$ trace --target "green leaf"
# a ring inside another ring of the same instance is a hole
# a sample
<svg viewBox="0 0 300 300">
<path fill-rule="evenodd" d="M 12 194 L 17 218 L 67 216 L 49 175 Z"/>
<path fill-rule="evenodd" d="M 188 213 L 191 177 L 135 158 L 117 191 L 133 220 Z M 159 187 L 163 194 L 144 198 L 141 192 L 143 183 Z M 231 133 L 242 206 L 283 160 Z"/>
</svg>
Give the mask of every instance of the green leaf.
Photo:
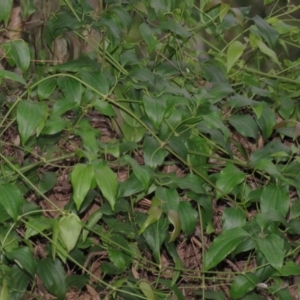
<svg viewBox="0 0 300 300">
<path fill-rule="evenodd" d="M 17 119 L 18 127 L 21 137 L 23 145 L 34 132 L 38 130 L 39 125 L 47 118 L 48 114 L 48 106 L 44 103 L 39 103 L 28 100 L 23 100 L 18 104 L 17 111 Z"/>
<path fill-rule="evenodd" d="M 28 288 L 31 278 L 28 273 L 17 265 L 12 266 L 12 272 L 11 279 L 8 283 L 8 287 L 10 292 L 10 297 L 4 299 L 17 300 L 22 299 L 24 295 L 24 294 Z"/>
<path fill-rule="evenodd" d="M 300 266 L 298 266 L 295 262 L 291 261 L 287 261 L 282 267 L 280 270 L 278 270 L 281 276 L 287 277 L 292 276 L 300 276 Z"/>
<path fill-rule="evenodd" d="M 257 118 L 257 123 L 261 130 L 263 134 L 263 136 L 265 140 L 268 138 L 269 138 L 273 131 L 273 129 L 276 123 L 276 117 L 274 112 L 265 102 L 263 105 L 263 110 L 261 116 Z"/>
<path fill-rule="evenodd" d="M 289 191 L 287 186 L 277 186 L 271 183 L 269 183 L 263 190 L 260 201 L 261 211 L 263 213 L 267 213 L 276 210 L 280 212 L 281 212 L 282 216 L 285 217 L 289 209 L 290 205 L 290 200 Z"/>
<path fill-rule="evenodd" d="M 139 30 L 142 37 L 146 43 L 147 44 L 149 53 L 151 53 L 155 48 L 157 43 L 157 39 L 152 30 L 146 23 L 142 23 L 139 27 Z"/>
<path fill-rule="evenodd" d="M 204 261 L 204 270 L 208 270 L 212 268 L 222 261 L 225 257 L 234 251 L 239 244 L 243 243 L 244 238 L 248 236 L 247 232 L 241 228 L 237 227 L 237 228 L 230 229 L 222 232 L 219 236 L 215 238 L 211 246 L 208 250 L 205 256 Z"/>
<path fill-rule="evenodd" d="M 156 297 L 154 291 L 152 287 L 148 282 L 143 280 L 139 283 L 139 287 L 143 293 L 146 297 L 147 300 L 156 300 Z"/>
<path fill-rule="evenodd" d="M 80 220 L 78 216 L 72 213 L 61 217 L 58 224 L 59 228 L 59 235 L 61 242 L 65 245 L 68 252 L 70 252 L 75 246 L 77 242 L 82 229 L 81 221 Z"/>
<path fill-rule="evenodd" d="M 115 112 L 111 104 L 105 101 L 98 99 L 96 99 L 93 103 L 94 108 L 102 114 L 106 116 L 111 117 L 115 116 L 116 113 Z"/>
<path fill-rule="evenodd" d="M 115 173 L 108 167 L 106 162 L 100 162 L 100 163 L 94 165 L 95 178 L 98 186 L 100 190 L 105 198 L 109 203 L 113 211 L 115 205 L 118 186 L 118 182 L 116 173 Z"/>
<path fill-rule="evenodd" d="M 185 160 L 186 160 L 188 152 L 184 142 L 181 137 L 179 137 L 174 136 L 169 139 L 168 140 L 168 146 L 181 158 Z"/>
<path fill-rule="evenodd" d="M 139 231 L 139 234 L 141 234 L 151 225 L 159 220 L 161 216 L 162 212 L 162 211 L 161 207 L 156 206 L 152 206 L 148 213 L 149 213 L 149 215 L 142 225 Z"/>
<path fill-rule="evenodd" d="M 192 206 L 190 202 L 182 201 L 179 204 L 178 211 L 180 218 L 181 223 L 181 227 L 183 231 L 186 235 L 191 235 L 194 233 L 196 226 L 198 216 L 197 212 Z"/>
<path fill-rule="evenodd" d="M 281 64 L 278 59 L 276 53 L 272 50 L 263 42 L 259 40 L 258 42 L 257 40 L 257 45 L 261 52 L 265 54 L 270 58 L 271 58 L 272 61 L 280 66 L 281 66 Z"/>
<path fill-rule="evenodd" d="M 43 284 L 50 293 L 55 296 L 60 300 L 64 299 L 66 292 L 66 275 L 62 264 L 57 258 L 54 262 L 51 258 L 47 258 L 38 261 L 37 270 L 37 274 L 40 278 Z"/>
<path fill-rule="evenodd" d="M 246 174 L 244 173 L 238 169 L 233 165 L 230 164 L 227 166 L 220 172 L 216 182 L 216 185 L 219 190 L 217 192 L 217 198 L 219 198 L 231 192 L 234 187 L 235 187 L 241 183 L 245 180 Z"/>
<path fill-rule="evenodd" d="M 166 98 L 162 97 L 157 97 L 153 98 L 145 95 L 143 97 L 143 103 L 145 108 L 145 112 L 148 117 L 155 127 L 156 128 L 158 129 L 163 119 L 165 113 L 166 107 Z"/>
<path fill-rule="evenodd" d="M 247 273 L 244 275 L 239 275 L 235 277 L 233 282 L 230 288 L 230 294 L 233 300 L 234 299 L 238 299 L 242 298 L 245 294 L 253 290 L 259 282 L 259 279 L 255 274 L 251 273 Z"/>
<path fill-rule="evenodd" d="M 51 95 L 55 89 L 57 85 L 57 82 L 56 78 L 50 78 L 42 82 L 38 85 L 37 93 L 38 93 L 39 100 L 43 100 L 48 98 Z"/>
<path fill-rule="evenodd" d="M 82 88 L 82 84 L 77 80 L 73 78 L 69 77 L 60 77 L 57 79 L 57 83 L 60 89 L 63 93 L 65 97 L 65 98 L 70 99 L 74 102 L 72 103 L 80 104 L 81 102 L 81 98 L 83 90 Z"/>
<path fill-rule="evenodd" d="M 20 247 L 22 248 L 18 248 L 6 253 L 6 257 L 11 260 L 17 261 L 19 265 L 27 271 L 33 278 L 36 272 L 37 264 L 32 252 L 28 247 Z"/>
<path fill-rule="evenodd" d="M 168 153 L 165 149 L 163 149 L 159 142 L 152 137 L 148 136 L 144 139 L 143 150 L 145 164 L 151 167 L 155 167 L 162 164 L 164 160 Z"/>
<path fill-rule="evenodd" d="M 7 285 L 7 280 L 5 279 L 3 279 L 1 287 L 0 298 L 0 300 L 9 300 L 10 298 L 9 291 Z"/>
<path fill-rule="evenodd" d="M 28 222 L 27 220 L 26 225 L 25 239 L 29 239 L 31 237 L 51 228 L 51 224 L 49 220 L 43 216 L 37 216 L 33 218 L 32 217 L 28 218 Z"/>
<path fill-rule="evenodd" d="M 13 184 L 9 183 L 2 183 L 4 184 L 0 184 L 0 203 L 5 210 L 8 214 L 16 222 L 18 218 L 21 214 L 22 212 L 22 208 L 24 201 L 21 193 L 17 186 Z"/>
<path fill-rule="evenodd" d="M 263 19 L 260 16 L 257 15 L 251 19 L 255 22 L 255 23 L 258 29 L 258 31 L 261 37 L 268 43 L 271 48 L 275 48 L 279 38 L 279 33 Z"/>
<path fill-rule="evenodd" d="M 93 229 L 93 228 L 102 217 L 103 215 L 103 213 L 98 209 L 99 210 L 95 210 L 89 217 L 86 225 L 82 232 L 82 239 L 84 243 L 89 233 L 89 231 L 88 229 Z M 85 229 L 86 227 L 87 229 Z"/>
<path fill-rule="evenodd" d="M 108 250 L 107 250 L 109 258 L 114 265 L 120 269 L 122 269 L 124 270 L 131 264 L 132 260 L 130 256 L 122 251 L 118 249 L 114 248 L 108 248 Z M 126 249 L 128 246 L 129 245 L 126 245 Z"/>
<path fill-rule="evenodd" d="M 163 30 L 168 30 L 174 33 L 180 37 L 184 39 L 189 38 L 191 35 L 187 30 L 178 23 L 173 20 L 167 20 L 169 21 L 165 21 L 160 24 L 160 28 Z"/>
<path fill-rule="evenodd" d="M 83 202 L 85 197 L 90 189 L 92 182 L 94 178 L 94 173 L 93 166 L 89 164 L 89 165 L 78 163 L 80 164 L 76 164 L 71 174 L 71 180 L 73 188 L 73 195 L 74 201 L 76 205 L 77 210 L 79 210 Z"/>
<path fill-rule="evenodd" d="M 269 235 L 263 238 L 261 237 L 257 237 L 257 244 L 259 249 L 263 254 L 267 260 L 275 269 L 280 270 L 283 264 L 284 258 L 285 257 L 284 240 L 277 235 L 275 234 L 269 234 Z"/>
<path fill-rule="evenodd" d="M 251 137 L 257 140 L 258 134 L 258 129 L 257 125 L 253 119 L 253 118 L 248 115 L 234 115 L 229 118 L 229 123 L 242 135 L 246 137 Z"/>
<path fill-rule="evenodd" d="M 26 85 L 26 82 L 23 77 L 18 74 L 17 73 L 5 70 L 0 70 L 0 79 L 5 78 L 13 81 L 18 82 L 24 85 Z"/>
<path fill-rule="evenodd" d="M 173 226 L 174 228 L 171 234 L 170 238 L 169 243 L 175 241 L 179 234 L 180 234 L 181 228 L 181 223 L 179 213 L 175 210 L 169 210 L 168 213 L 168 218 L 170 222 Z"/>
<path fill-rule="evenodd" d="M 239 59 L 243 53 L 246 47 L 247 46 L 238 41 L 233 41 L 229 46 L 227 50 L 227 72 L 231 71 L 230 70 Z"/>
<path fill-rule="evenodd" d="M 229 207 L 231 208 L 225 208 L 225 209 L 222 215 L 223 224 L 222 228 L 224 229 L 222 230 L 226 230 L 238 227 L 243 227 L 246 223 L 246 214 L 241 209 L 233 207 Z"/>
<path fill-rule="evenodd" d="M 1 4 L 0 17 L 0 21 L 5 21 L 5 25 L 6 24 L 10 17 L 11 11 L 13 4 L 13 0 L 3 0 Z"/>
<path fill-rule="evenodd" d="M 107 95 L 109 91 L 109 85 L 103 73 L 101 72 L 92 72 L 94 73 L 82 71 L 81 70 L 80 75 L 81 79 L 88 85 L 87 87 L 89 88 L 89 86 L 99 92 L 102 94 L 100 95 Z"/>
<path fill-rule="evenodd" d="M 47 192 L 53 188 L 56 184 L 57 182 L 57 177 L 55 172 L 46 172 L 41 175 L 40 180 L 38 184 L 38 188 L 40 192 L 45 194 Z"/>
<path fill-rule="evenodd" d="M 178 210 L 180 199 L 178 193 L 176 189 L 171 189 L 162 187 L 158 187 L 155 192 L 155 196 L 161 201 L 163 209 L 164 212 L 168 212 L 170 210 Z"/>
</svg>

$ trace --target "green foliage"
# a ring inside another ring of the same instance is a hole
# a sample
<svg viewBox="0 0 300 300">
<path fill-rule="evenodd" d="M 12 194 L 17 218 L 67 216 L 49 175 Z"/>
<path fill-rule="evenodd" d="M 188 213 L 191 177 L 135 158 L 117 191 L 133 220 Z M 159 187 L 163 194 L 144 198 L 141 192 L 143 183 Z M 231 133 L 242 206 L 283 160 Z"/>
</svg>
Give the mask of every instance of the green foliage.
<svg viewBox="0 0 300 300">
<path fill-rule="evenodd" d="M 33 1 L 21 1 L 25 19 L 48 12 L 44 26 L 28 27 L 26 40 L 1 38 L 0 54 L 3 64 L 0 74 L 1 131 L 0 176 L 0 300 L 38 297 L 41 286 L 44 292 L 63 300 L 75 288 L 93 298 L 122 299 L 181 299 L 197 297 L 204 299 L 225 299 L 229 292 L 231 299 L 292 299 L 300 290 L 300 285 L 282 289 L 300 274 L 298 265 L 300 224 L 299 175 L 299 59 L 299 28 L 294 25 L 300 6 L 289 4 L 281 8 L 278 1 L 264 1 L 265 18 L 250 13 L 250 8 L 210 0 L 200 1 L 101 1 L 94 7 L 87 1 L 55 1 L 46 9 L 46 1 L 35 7 Z M 14 31 L 8 26 L 13 2 L 6 0 L 1 8 L 0 19 L 9 32 Z"/>
</svg>

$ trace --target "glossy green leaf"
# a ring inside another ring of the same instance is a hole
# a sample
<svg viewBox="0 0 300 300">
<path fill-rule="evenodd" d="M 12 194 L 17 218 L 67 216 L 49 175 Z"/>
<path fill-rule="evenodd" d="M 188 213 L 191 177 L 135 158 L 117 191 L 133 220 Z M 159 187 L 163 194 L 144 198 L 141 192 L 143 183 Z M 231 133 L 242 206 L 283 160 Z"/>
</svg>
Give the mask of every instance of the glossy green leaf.
<svg viewBox="0 0 300 300">
<path fill-rule="evenodd" d="M 253 290 L 259 282 L 259 279 L 255 274 L 251 273 L 247 273 L 244 275 L 239 275 L 235 277 L 233 283 L 231 284 L 230 291 L 230 296 L 234 299 L 238 299 L 242 298 L 245 294 Z"/>
<path fill-rule="evenodd" d="M 250 137 L 255 139 L 255 141 L 258 137 L 258 127 L 256 123 L 253 119 L 253 118 L 248 115 L 234 115 L 229 118 L 229 123 L 242 135 L 246 137 Z"/>
<path fill-rule="evenodd" d="M 208 250 L 205 256 L 204 261 L 204 269 L 209 270 L 215 266 L 219 263 L 228 255 L 234 251 L 239 244 L 243 243 L 244 239 L 248 236 L 247 232 L 241 228 L 237 227 L 237 228 L 230 229 L 222 232 L 219 236 L 215 238 L 211 246 Z"/>
<path fill-rule="evenodd" d="M 229 164 L 220 172 L 216 182 L 216 185 L 219 190 L 217 192 L 217 197 L 219 198 L 231 192 L 233 188 L 240 184 L 241 183 L 245 180 L 246 174 L 241 171 L 238 169 L 233 165 Z"/>
<path fill-rule="evenodd" d="M 4 183 L 0 184 L 0 202 L 2 206 L 10 217 L 15 221 L 17 221 L 18 217 L 20 216 L 22 212 L 22 208 L 24 201 L 24 200 L 20 191 L 16 185 L 9 183 Z"/>
<path fill-rule="evenodd" d="M 275 234 L 270 234 L 263 238 L 261 237 L 257 237 L 257 244 L 259 249 L 263 254 L 272 267 L 278 270 L 282 267 L 285 255 L 284 242 L 282 238 Z"/>
<path fill-rule="evenodd" d="M 53 261 L 50 257 L 45 259 L 39 260 L 37 266 L 37 274 L 40 278 L 43 284 L 49 292 L 53 295 L 57 297 L 61 300 L 64 299 L 66 292 L 66 276 L 62 263 L 57 259 Z"/>
<path fill-rule="evenodd" d="M 145 112 L 148 117 L 155 127 L 158 129 L 163 119 L 165 113 L 166 107 L 166 98 L 162 97 L 151 97 L 144 95 L 143 100 L 143 104 L 145 108 Z"/>
<path fill-rule="evenodd" d="M 146 297 L 147 300 L 156 300 L 156 297 L 153 289 L 151 285 L 146 281 L 142 281 L 139 283 L 139 287 L 143 293 Z"/>
<path fill-rule="evenodd" d="M 31 276 L 32 277 L 35 275 L 37 266 L 36 261 L 31 250 L 27 247 L 20 247 L 22 248 L 18 248 L 6 253 L 6 257 L 11 260 L 17 261 L 21 267 L 25 269 Z"/>
<path fill-rule="evenodd" d="M 263 190 L 260 201 L 261 211 L 262 213 L 266 213 L 270 212 L 274 210 L 281 212 L 282 216 L 285 217 L 289 209 L 290 205 L 290 200 L 289 191 L 287 186 L 277 186 L 273 184 L 270 183 L 270 184 L 266 186 Z"/>
<path fill-rule="evenodd" d="M 80 164 L 76 164 L 71 174 L 71 180 L 73 188 L 73 196 L 75 204 L 76 204 L 77 210 L 79 210 L 83 202 L 85 197 L 90 189 L 93 180 L 95 175 L 94 174 L 94 170 L 92 165 Z"/>
<path fill-rule="evenodd" d="M 5 70 L 0 70 L 0 81 L 3 78 L 5 78 L 9 80 L 21 83 L 21 84 L 26 85 L 26 82 L 23 77 L 18 74 L 17 73 Z"/>
<path fill-rule="evenodd" d="M 21 137 L 23 145 L 24 145 L 31 135 L 38 130 L 39 125 L 47 118 L 48 112 L 48 106 L 44 103 L 39 103 L 29 100 L 23 100 L 18 104 L 17 111 L 17 119 L 18 127 Z M 41 127 L 39 130 L 40 131 Z"/>
<path fill-rule="evenodd" d="M 70 252 L 75 246 L 77 242 L 80 235 L 82 229 L 82 225 L 80 220 L 78 216 L 72 213 L 64 216 L 60 219 L 58 224 L 59 228 L 59 233 L 60 241 L 65 245 L 68 252 Z"/>
<path fill-rule="evenodd" d="M 57 79 L 57 83 L 60 89 L 63 93 L 65 97 L 65 98 L 70 99 L 75 103 L 80 105 L 82 93 L 83 89 L 82 88 L 82 84 L 77 80 L 71 77 L 60 77 Z"/>
<path fill-rule="evenodd" d="M 118 186 L 118 182 L 116 173 L 115 173 L 108 167 L 106 162 L 100 162 L 94 166 L 95 178 L 98 186 L 100 190 L 105 198 L 109 203 L 113 211 L 115 205 Z"/>
<path fill-rule="evenodd" d="M 39 100 L 43 100 L 48 98 L 54 91 L 57 85 L 57 81 L 56 78 L 50 78 L 46 80 L 41 82 L 38 86 L 37 92 L 38 94 Z"/>
<path fill-rule="evenodd" d="M 182 201 L 179 204 L 178 211 L 180 218 L 181 223 L 181 227 L 183 231 L 186 235 L 191 235 L 194 233 L 196 226 L 198 216 L 197 212 L 192 206 L 190 202 Z"/>
<path fill-rule="evenodd" d="M 232 207 L 228 208 L 225 208 L 225 209 L 222 216 L 223 224 L 222 229 L 225 230 L 226 230 L 238 227 L 243 227 L 246 223 L 246 216 L 245 212 L 238 208 Z"/>
<path fill-rule="evenodd" d="M 247 46 L 238 41 L 233 41 L 229 46 L 227 50 L 227 72 L 231 71 L 230 70 L 239 59 L 243 53 L 246 47 Z"/>
<path fill-rule="evenodd" d="M 176 210 L 169 210 L 168 213 L 168 218 L 170 222 L 173 226 L 174 228 L 171 234 L 170 238 L 169 243 L 175 241 L 178 236 L 179 236 L 181 229 L 181 222 L 179 214 Z"/>
</svg>

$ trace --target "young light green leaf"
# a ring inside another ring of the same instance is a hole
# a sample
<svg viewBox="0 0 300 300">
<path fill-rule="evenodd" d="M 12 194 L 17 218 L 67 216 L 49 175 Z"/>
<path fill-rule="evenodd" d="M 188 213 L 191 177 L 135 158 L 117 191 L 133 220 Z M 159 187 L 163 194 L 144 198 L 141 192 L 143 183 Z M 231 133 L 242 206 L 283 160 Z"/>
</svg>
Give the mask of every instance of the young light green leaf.
<svg viewBox="0 0 300 300">
<path fill-rule="evenodd" d="M 234 278 L 233 282 L 231 285 L 230 290 L 230 294 L 233 300 L 242 298 L 245 294 L 253 290 L 259 282 L 259 279 L 255 274 L 251 273 L 247 273 L 244 275 L 238 275 L 238 276 Z"/>
<path fill-rule="evenodd" d="M 17 261 L 21 266 L 23 268 L 30 274 L 32 278 L 33 278 L 36 272 L 37 264 L 32 251 L 27 247 L 23 247 L 15 249 L 11 251 L 6 253 L 6 256 L 8 259 Z"/>
<path fill-rule="evenodd" d="M 227 52 L 227 74 L 230 70 L 239 59 L 241 56 L 246 47 L 247 46 L 238 41 L 233 41 L 229 46 Z"/>
<path fill-rule="evenodd" d="M 246 174 L 241 171 L 238 169 L 233 165 L 230 164 L 224 168 L 219 174 L 218 178 L 216 182 L 216 186 L 218 187 L 219 191 L 217 191 L 217 198 L 219 198 L 231 192 L 234 187 L 241 183 L 245 180 Z"/>
<path fill-rule="evenodd" d="M 9 290 L 8 288 L 6 279 L 3 279 L 1 287 L 0 298 L 0 300 L 9 300 L 10 298 Z"/>
<path fill-rule="evenodd" d="M 289 209 L 290 205 L 290 199 L 288 187 L 282 185 L 280 186 L 269 183 L 263 190 L 260 201 L 261 212 L 264 213 L 269 213 L 274 210 L 277 211 L 281 212 L 282 216 L 285 217 Z"/>
<path fill-rule="evenodd" d="M 3 183 L 1 184 L 0 185 L 0 202 L 2 206 L 10 217 L 16 222 L 18 218 L 21 214 L 22 212 L 22 208 L 24 201 L 24 200 L 20 191 L 16 185 L 11 183 Z"/>
<path fill-rule="evenodd" d="M 186 235 L 191 235 L 195 231 L 197 220 L 198 215 L 197 212 L 192 206 L 190 202 L 182 201 L 179 204 L 178 211 L 180 218 L 181 223 L 181 227 L 183 231 Z"/>
<path fill-rule="evenodd" d="M 29 137 L 36 131 L 40 130 L 39 125 L 47 118 L 48 112 L 48 106 L 44 103 L 39 103 L 29 100 L 23 100 L 18 104 L 17 111 L 17 119 L 18 127 L 21 137 L 23 145 L 25 144 Z"/>
<path fill-rule="evenodd" d="M 171 234 L 170 238 L 169 243 L 175 241 L 179 234 L 180 234 L 181 228 L 181 222 L 179 214 L 176 210 L 169 210 L 168 213 L 168 218 L 170 222 L 173 226 L 174 228 Z"/>
<path fill-rule="evenodd" d="M 269 234 L 269 235 L 263 238 L 261 237 L 257 237 L 257 244 L 259 249 L 263 254 L 267 260 L 275 269 L 280 270 L 283 264 L 284 258 L 285 256 L 284 241 L 282 238 L 275 234 Z"/>
<path fill-rule="evenodd" d="M 151 285 L 146 281 L 142 281 L 139 283 L 139 287 L 143 293 L 146 297 L 147 300 L 156 300 L 156 297 L 153 289 Z"/>
<path fill-rule="evenodd" d="M 68 252 L 70 252 L 75 246 L 77 242 L 82 229 L 82 225 L 80 220 L 78 216 L 73 213 L 72 214 L 66 215 L 61 218 L 58 225 L 59 227 L 59 236 L 61 241 L 66 247 Z"/>
<path fill-rule="evenodd" d="M 258 134 L 258 127 L 253 118 L 248 115 L 234 115 L 229 118 L 229 123 L 242 135 L 246 137 L 251 137 L 257 140 Z"/>
<path fill-rule="evenodd" d="M 144 95 L 143 99 L 143 103 L 145 108 L 145 112 L 148 117 L 155 127 L 156 128 L 158 129 L 163 119 L 165 113 L 166 107 L 166 98 L 162 97 L 149 97 L 145 95 Z"/>
<path fill-rule="evenodd" d="M 37 274 L 46 288 L 52 295 L 56 296 L 60 299 L 64 299 L 66 292 L 66 275 L 62 264 L 57 258 L 54 262 L 51 258 L 47 258 L 38 261 L 37 270 Z"/>
<path fill-rule="evenodd" d="M 92 182 L 94 178 L 94 170 L 92 165 L 88 164 L 88 165 L 78 163 L 80 164 L 76 164 L 71 174 L 71 181 L 73 188 L 73 195 L 74 201 L 76 205 L 77 210 L 79 210 L 83 202 L 85 197 L 90 189 Z"/>
<path fill-rule="evenodd" d="M 149 211 L 149 215 L 141 227 L 139 231 L 139 234 L 141 234 L 152 224 L 156 222 L 160 219 L 162 212 L 162 211 L 161 207 L 156 206 L 152 206 L 150 210 Z"/>
<path fill-rule="evenodd" d="M 258 42 L 257 40 L 257 45 L 261 52 L 265 54 L 270 57 L 272 61 L 280 66 L 281 66 L 281 64 L 278 59 L 276 53 L 267 46 L 263 41 L 259 40 Z"/>
<path fill-rule="evenodd" d="M 236 228 L 230 229 L 222 232 L 217 238 L 215 238 L 211 246 L 207 252 L 204 259 L 204 270 L 208 270 L 212 268 L 222 261 L 225 257 L 234 251 L 239 244 L 243 243 L 244 239 L 249 235 L 244 229 L 238 227 Z"/>
<path fill-rule="evenodd" d="M 118 184 L 117 175 L 108 167 L 106 162 L 100 162 L 100 163 L 94 165 L 95 178 L 98 186 L 100 190 L 105 198 L 109 203 L 113 211 L 115 206 Z"/>
</svg>

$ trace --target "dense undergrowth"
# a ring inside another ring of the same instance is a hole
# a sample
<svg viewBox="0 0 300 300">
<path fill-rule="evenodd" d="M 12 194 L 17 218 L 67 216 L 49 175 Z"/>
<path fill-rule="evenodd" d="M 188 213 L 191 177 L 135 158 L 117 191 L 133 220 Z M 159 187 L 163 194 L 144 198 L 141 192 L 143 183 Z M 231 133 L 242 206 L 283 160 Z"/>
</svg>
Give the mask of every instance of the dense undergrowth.
<svg viewBox="0 0 300 300">
<path fill-rule="evenodd" d="M 264 0 L 267 19 L 251 15 L 251 7 L 235 7 L 216 1 L 140 0 L 92 2 L 66 0 L 62 3 L 42 1 L 38 7 L 31 1 L 21 1 L 23 20 L 44 20 L 35 26 L 26 26 L 26 35 L 20 35 L 8 24 L 13 1 L 4 0 L 0 13 L 2 28 L 1 112 L 0 195 L 0 300 L 14 299 L 109 299 L 299 299 L 300 249 L 299 155 L 298 138 L 300 134 L 299 113 L 300 61 L 291 57 L 298 57 L 300 36 L 297 15 L 300 6 Z"/>
</svg>

